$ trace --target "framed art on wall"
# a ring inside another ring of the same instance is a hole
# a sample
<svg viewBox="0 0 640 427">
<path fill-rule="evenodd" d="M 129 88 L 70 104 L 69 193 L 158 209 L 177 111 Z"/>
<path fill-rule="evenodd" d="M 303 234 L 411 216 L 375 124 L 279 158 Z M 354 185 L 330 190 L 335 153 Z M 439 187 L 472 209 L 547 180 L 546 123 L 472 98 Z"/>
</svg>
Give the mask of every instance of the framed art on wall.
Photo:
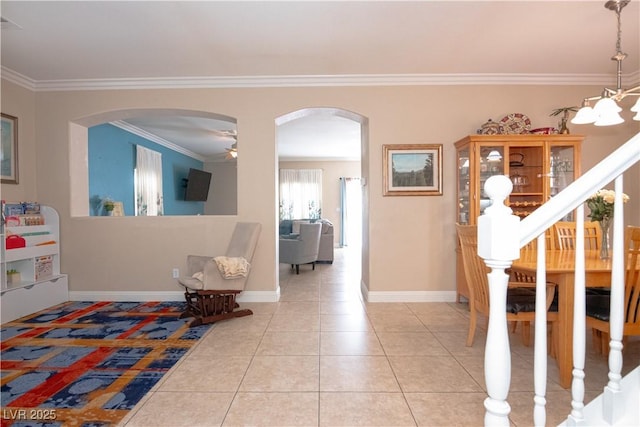
<svg viewBox="0 0 640 427">
<path fill-rule="evenodd" d="M 383 145 L 383 162 L 384 196 L 425 196 L 442 195 L 442 144 L 395 144 L 393 145 Z"/>
<path fill-rule="evenodd" d="M 1 122 L 0 169 L 0 178 L 2 183 L 14 184 L 18 184 L 18 128 L 17 117 L 11 116 L 7 114 L 1 113 Z"/>
</svg>

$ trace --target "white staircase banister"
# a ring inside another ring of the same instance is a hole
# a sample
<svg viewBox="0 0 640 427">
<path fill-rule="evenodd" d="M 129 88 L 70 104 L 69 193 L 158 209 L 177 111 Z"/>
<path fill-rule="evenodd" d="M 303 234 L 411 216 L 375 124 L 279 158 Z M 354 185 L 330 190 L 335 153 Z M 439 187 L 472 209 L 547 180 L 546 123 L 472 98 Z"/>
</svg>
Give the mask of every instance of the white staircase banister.
<svg viewBox="0 0 640 427">
<path fill-rule="evenodd" d="M 568 284 L 574 292 L 573 305 L 573 318 L 563 319 L 572 324 L 572 352 L 568 354 L 573 360 L 572 411 L 561 426 L 614 425 L 640 425 L 637 403 L 638 386 L 632 387 L 634 378 L 640 379 L 640 371 L 630 379 L 621 377 L 624 318 L 624 267 L 622 190 L 623 192 L 623 173 L 640 161 L 640 132 L 602 161 L 521 221 L 504 202 L 513 189 L 509 177 L 502 175 L 491 176 L 486 182 L 484 188 L 492 203 L 478 219 L 478 253 L 488 267 L 490 309 L 484 360 L 485 380 L 488 397 L 484 401 L 485 411 L 485 426 L 509 426 L 511 409 L 507 399 L 511 377 L 511 355 L 506 320 L 506 297 L 509 278 L 505 271 L 520 254 L 519 249 L 534 239 L 538 238 L 536 285 L 536 332 L 534 366 L 534 399 L 533 418 L 536 426 L 544 426 L 546 422 L 546 363 L 547 359 L 545 285 L 546 287 L 545 233 L 552 225 L 572 211 L 576 210 L 576 235 L 574 283 Z M 611 284 L 609 380 L 603 394 L 587 405 L 584 404 L 585 385 L 586 321 L 584 222 L 584 202 L 599 190 L 615 182 L 614 237 Z"/>
<path fill-rule="evenodd" d="M 505 270 L 510 267 L 513 260 L 519 258 L 518 241 L 520 218 L 512 214 L 512 209 L 505 205 L 505 201 L 513 188 L 512 182 L 505 175 L 497 175 L 488 179 L 485 185 L 485 193 L 493 202 L 478 219 L 478 254 L 492 271 L 488 274 L 489 290 L 489 322 L 485 348 L 485 359 L 484 363 L 485 381 L 488 397 L 485 401 L 485 426 L 510 426 L 509 415 L 511 410 L 507 400 L 510 384 L 511 361 L 509 348 L 506 312 L 507 289 L 509 277 Z"/>
<path fill-rule="evenodd" d="M 582 175 L 580 179 L 576 180 L 560 193 L 552 198 L 533 212 L 520 223 L 520 248 L 541 234 L 549 227 L 547 224 L 556 222 L 580 205 L 594 193 L 593 188 L 602 188 L 640 160 L 640 133 L 638 133 L 598 164 Z"/>
</svg>

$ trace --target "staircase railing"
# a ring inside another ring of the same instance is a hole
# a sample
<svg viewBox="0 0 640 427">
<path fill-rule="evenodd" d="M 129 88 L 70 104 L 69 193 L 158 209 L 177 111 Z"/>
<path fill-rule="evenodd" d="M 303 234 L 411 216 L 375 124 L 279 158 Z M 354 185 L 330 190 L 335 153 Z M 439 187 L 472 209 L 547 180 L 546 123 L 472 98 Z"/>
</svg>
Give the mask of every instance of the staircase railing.
<svg viewBox="0 0 640 427">
<path fill-rule="evenodd" d="M 535 330 L 533 419 L 535 426 L 544 426 L 546 421 L 547 337 L 546 306 L 545 233 L 556 222 L 576 209 L 576 254 L 574 294 L 572 408 L 567 420 L 568 425 L 584 425 L 584 369 L 586 332 L 585 319 L 584 218 L 584 202 L 598 190 L 614 181 L 616 196 L 614 205 L 610 335 L 609 382 L 605 388 L 604 419 L 611 424 L 625 414 L 620 394 L 620 383 L 622 363 L 623 299 L 624 288 L 623 227 L 624 222 L 622 205 L 623 173 L 640 160 L 640 132 L 523 220 L 512 214 L 511 209 L 504 204 L 512 189 L 512 184 L 506 176 L 494 176 L 485 183 L 485 190 L 493 203 L 478 220 L 478 252 L 489 268 L 490 310 L 485 355 L 485 378 L 488 396 L 485 402 L 485 425 L 509 426 L 510 407 L 507 400 L 511 378 L 510 355 L 506 316 L 506 297 L 509 278 L 505 271 L 520 254 L 520 249 L 537 237 L 537 296 Z"/>
</svg>

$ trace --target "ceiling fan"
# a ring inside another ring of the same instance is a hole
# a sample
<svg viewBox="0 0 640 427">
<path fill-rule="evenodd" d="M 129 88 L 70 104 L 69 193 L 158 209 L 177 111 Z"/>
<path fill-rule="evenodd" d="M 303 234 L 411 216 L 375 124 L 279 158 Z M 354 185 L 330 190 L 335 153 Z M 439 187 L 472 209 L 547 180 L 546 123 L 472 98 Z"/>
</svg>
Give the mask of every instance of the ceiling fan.
<svg viewBox="0 0 640 427">
<path fill-rule="evenodd" d="M 212 129 L 211 131 L 216 137 L 221 138 L 229 138 L 235 140 L 237 140 L 237 131 L 232 129 L 233 130 L 226 130 Z"/>
<path fill-rule="evenodd" d="M 234 142 L 231 146 L 230 148 L 225 149 L 226 151 L 225 160 L 229 160 L 236 159 L 238 155 L 237 148 L 237 142 Z"/>
<path fill-rule="evenodd" d="M 215 135 L 218 140 L 223 140 L 230 139 L 234 141 L 232 145 L 228 148 L 225 148 L 225 155 L 224 160 L 232 160 L 237 158 L 237 131 L 233 129 L 229 130 L 213 129 L 210 131 Z"/>
</svg>

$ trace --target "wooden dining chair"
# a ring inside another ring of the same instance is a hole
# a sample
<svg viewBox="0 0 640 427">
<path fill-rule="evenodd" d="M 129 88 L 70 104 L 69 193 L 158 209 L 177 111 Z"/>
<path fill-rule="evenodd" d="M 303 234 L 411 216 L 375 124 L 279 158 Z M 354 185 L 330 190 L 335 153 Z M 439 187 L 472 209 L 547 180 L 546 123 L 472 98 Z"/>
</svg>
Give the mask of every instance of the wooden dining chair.
<svg viewBox="0 0 640 427">
<path fill-rule="evenodd" d="M 556 241 L 555 230 L 550 229 L 545 232 L 545 250 L 552 250 L 557 248 Z M 537 238 L 534 238 L 521 249 L 535 251 L 537 250 L 537 242 L 538 244 Z"/>
<path fill-rule="evenodd" d="M 489 314 L 489 286 L 487 274 L 489 270 L 485 263 L 477 254 L 477 225 L 462 225 L 456 224 L 457 232 L 461 247 L 465 274 L 469 288 L 469 298 L 470 320 L 466 346 L 472 346 L 475 334 L 478 312 L 488 318 Z M 535 320 L 535 283 L 529 282 L 516 282 L 510 281 L 507 293 L 507 322 L 520 322 L 522 326 L 522 341 L 525 346 L 530 346 L 530 323 Z M 552 283 L 547 288 L 547 311 L 550 308 L 555 294 L 555 287 Z M 557 313 L 552 312 L 548 314 L 548 321 L 557 321 Z"/>
<path fill-rule="evenodd" d="M 625 231 L 625 265 L 626 269 L 625 278 L 623 339 L 629 336 L 640 336 L 640 226 L 628 226 Z M 609 351 L 610 331 L 609 317 L 610 313 L 610 295 L 586 295 L 586 326 L 592 329 L 593 343 L 596 352 L 608 355 Z"/>
<path fill-rule="evenodd" d="M 557 249 L 566 250 L 575 250 L 576 230 L 576 222 L 562 221 L 554 223 L 554 228 L 555 232 Z M 600 248 L 601 236 L 601 230 L 597 221 L 585 221 L 584 224 L 585 250 L 597 250 Z"/>
<path fill-rule="evenodd" d="M 536 280 L 535 274 L 532 275 L 517 271 L 508 271 L 510 276 L 510 280 L 514 282 L 522 282 L 531 283 L 535 284 Z M 551 250 L 556 249 L 555 236 L 555 232 L 550 229 L 545 232 L 545 250 Z M 527 244 L 521 250 L 527 251 L 531 254 L 535 254 L 537 250 L 538 246 L 537 242 L 538 242 L 537 238 L 534 238 Z"/>
</svg>

